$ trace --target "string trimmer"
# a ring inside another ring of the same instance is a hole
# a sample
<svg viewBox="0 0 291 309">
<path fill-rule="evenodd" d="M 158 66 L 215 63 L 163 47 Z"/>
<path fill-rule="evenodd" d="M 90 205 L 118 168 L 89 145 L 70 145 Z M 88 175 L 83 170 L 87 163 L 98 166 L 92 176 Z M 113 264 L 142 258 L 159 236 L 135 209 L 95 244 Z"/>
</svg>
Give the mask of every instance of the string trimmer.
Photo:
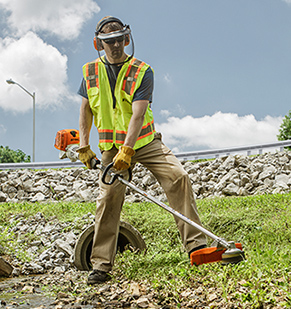
<svg viewBox="0 0 291 309">
<path fill-rule="evenodd" d="M 235 264 L 244 260 L 244 254 L 241 243 L 236 243 L 232 241 L 227 241 L 217 236 L 198 224 L 154 197 L 137 187 L 131 183 L 131 170 L 128 169 L 129 176 L 127 180 L 121 175 L 113 171 L 113 162 L 106 167 L 105 168 L 97 158 L 93 158 L 91 162 L 92 169 L 98 169 L 102 171 L 102 182 L 107 185 L 112 185 L 117 180 L 133 190 L 164 209 L 180 219 L 194 227 L 210 238 L 214 240 L 211 247 L 206 248 L 195 251 L 190 255 L 191 265 L 199 265 L 214 262 L 220 262 L 224 265 L 229 264 Z M 72 131 L 77 131 L 75 130 L 62 130 L 57 133 L 55 144 L 56 148 L 66 153 L 69 152 L 69 159 L 71 156 L 74 161 L 76 157 L 72 156 L 72 144 L 75 148 L 76 141 L 75 138 L 80 136 L 79 135 L 75 135 L 73 143 L 70 143 L 71 138 L 67 136 Z M 64 158 L 66 157 L 63 152 L 60 158 Z M 106 180 L 108 175 L 110 178 L 109 182 Z M 61 139 L 63 142 L 59 143 Z M 61 143 L 62 147 L 59 146 Z"/>
</svg>

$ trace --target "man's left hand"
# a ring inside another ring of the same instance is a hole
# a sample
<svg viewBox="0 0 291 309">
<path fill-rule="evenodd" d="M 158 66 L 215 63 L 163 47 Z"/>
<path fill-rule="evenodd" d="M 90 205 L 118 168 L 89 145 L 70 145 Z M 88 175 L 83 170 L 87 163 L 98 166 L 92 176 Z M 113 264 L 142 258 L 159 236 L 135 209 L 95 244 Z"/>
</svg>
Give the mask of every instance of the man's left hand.
<svg viewBox="0 0 291 309">
<path fill-rule="evenodd" d="M 113 159 L 114 164 L 113 166 L 115 169 L 120 171 L 125 170 L 129 168 L 131 164 L 131 158 L 135 153 L 134 149 L 128 146 L 121 146 L 119 149 L 118 153 L 116 155 Z"/>
</svg>

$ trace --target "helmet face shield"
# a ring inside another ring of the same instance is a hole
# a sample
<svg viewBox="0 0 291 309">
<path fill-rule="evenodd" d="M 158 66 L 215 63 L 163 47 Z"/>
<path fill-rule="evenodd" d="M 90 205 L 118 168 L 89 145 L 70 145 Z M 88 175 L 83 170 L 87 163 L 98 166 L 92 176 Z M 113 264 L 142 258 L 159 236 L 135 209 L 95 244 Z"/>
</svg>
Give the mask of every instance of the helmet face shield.
<svg viewBox="0 0 291 309">
<path fill-rule="evenodd" d="M 98 39 L 103 40 L 116 39 L 120 37 L 123 37 L 123 39 L 125 35 L 127 35 L 131 34 L 131 31 L 129 26 L 127 25 L 126 24 L 124 28 L 120 30 L 107 33 L 101 33 L 96 31 L 95 34 Z"/>
</svg>

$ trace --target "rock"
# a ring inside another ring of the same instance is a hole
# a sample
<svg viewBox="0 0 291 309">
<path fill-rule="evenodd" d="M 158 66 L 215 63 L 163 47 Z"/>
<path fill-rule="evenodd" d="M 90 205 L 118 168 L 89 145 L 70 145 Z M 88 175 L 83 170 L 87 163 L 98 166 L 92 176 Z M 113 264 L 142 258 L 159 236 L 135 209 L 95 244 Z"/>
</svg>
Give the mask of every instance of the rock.
<svg viewBox="0 0 291 309">
<path fill-rule="evenodd" d="M 34 287 L 29 285 L 27 285 L 23 287 L 22 292 L 28 294 L 33 294 L 35 291 Z"/>
<path fill-rule="evenodd" d="M 223 190 L 222 188 L 222 193 L 226 195 L 233 196 L 238 195 L 239 187 L 233 183 L 228 184 Z"/>
<path fill-rule="evenodd" d="M 269 165 L 271 166 L 267 166 L 259 176 L 259 180 L 265 180 L 263 179 L 268 178 L 270 177 L 275 173 L 276 169 L 273 165 Z"/>
<path fill-rule="evenodd" d="M 31 274 L 29 273 L 36 274 L 40 274 L 44 273 L 44 268 L 36 263 L 32 261 L 30 262 L 28 262 L 24 263 L 22 270 L 22 273 L 25 274 Z"/>
<path fill-rule="evenodd" d="M 67 190 L 67 186 L 62 185 L 58 185 L 56 186 L 55 186 L 54 190 L 56 193 L 60 193 L 68 191 Z"/>
<path fill-rule="evenodd" d="M 157 182 L 156 178 L 150 173 L 147 174 L 147 176 L 146 174 L 144 178 L 143 176 L 142 186 L 145 187 L 151 186 L 153 184 Z"/>
<path fill-rule="evenodd" d="M 69 256 L 73 255 L 73 249 L 70 244 L 66 241 L 59 239 L 58 238 L 55 242 L 55 246 L 60 250 L 65 253 L 67 257 L 71 257 Z"/>
<path fill-rule="evenodd" d="M 284 174 L 279 174 L 281 175 L 276 175 L 275 178 L 275 186 L 280 187 L 282 187 L 283 189 L 287 189 L 289 188 L 288 181 L 289 183 L 289 179 L 288 175 Z"/>
<path fill-rule="evenodd" d="M 6 202 L 7 197 L 5 193 L 1 191 L 0 192 L 0 202 Z"/>
<path fill-rule="evenodd" d="M 129 293 L 133 296 L 131 297 L 138 298 L 141 296 L 140 289 L 140 285 L 138 283 L 134 282 L 132 284 L 131 282 L 129 289 Z"/>
<path fill-rule="evenodd" d="M 140 297 L 137 301 L 137 303 L 136 301 L 138 307 L 141 308 L 148 308 L 149 306 L 149 300 L 145 297 Z"/>
<path fill-rule="evenodd" d="M 228 156 L 221 166 L 221 168 L 227 170 L 227 171 L 231 170 L 235 167 L 236 161 L 234 156 L 230 155 L 231 156 Z"/>
<path fill-rule="evenodd" d="M 40 202 L 45 200 L 46 199 L 45 195 L 40 192 L 38 192 L 31 200 L 31 202 Z"/>
<path fill-rule="evenodd" d="M 187 171 L 192 182 L 192 187 L 196 198 L 199 199 L 215 196 L 227 196 L 231 195 L 236 196 L 252 194 L 260 194 L 280 192 L 289 192 L 291 188 L 291 152 L 282 151 L 284 152 L 268 153 L 257 156 L 249 157 L 245 155 L 226 156 L 209 161 L 195 162 L 181 162 L 185 170 Z M 42 170 L 10 170 L 0 171 L 0 202 L 9 202 L 14 203 L 27 201 L 32 202 L 67 201 L 78 202 L 78 201 L 95 202 L 99 194 L 98 171 L 79 168 L 70 168 L 72 169 Z M 162 201 L 167 201 L 163 191 L 153 175 L 145 168 L 140 164 L 136 164 L 133 173 L 132 183 Z M 126 201 L 130 203 L 140 202 L 146 199 L 132 189 L 126 188 Z"/>
<path fill-rule="evenodd" d="M 16 277 L 20 275 L 21 273 L 21 272 L 20 268 L 14 268 L 12 272 L 12 276 L 15 276 Z"/>
<path fill-rule="evenodd" d="M 58 266 L 54 268 L 54 273 L 65 273 L 66 269 L 66 267 L 64 266 Z"/>
<path fill-rule="evenodd" d="M 9 277 L 11 274 L 13 270 L 13 269 L 12 265 L 5 260 L 1 257 L 0 258 L 0 277 Z"/>
</svg>

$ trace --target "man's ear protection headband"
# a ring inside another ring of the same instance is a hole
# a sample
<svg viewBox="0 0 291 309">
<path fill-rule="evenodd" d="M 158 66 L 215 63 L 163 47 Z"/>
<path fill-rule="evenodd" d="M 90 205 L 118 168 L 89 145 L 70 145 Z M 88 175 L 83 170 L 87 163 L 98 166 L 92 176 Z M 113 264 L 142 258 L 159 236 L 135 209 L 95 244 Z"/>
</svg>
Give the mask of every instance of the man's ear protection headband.
<svg viewBox="0 0 291 309">
<path fill-rule="evenodd" d="M 117 18 L 113 17 L 109 17 L 103 20 L 97 25 L 95 33 L 94 41 L 93 41 L 95 49 L 98 51 L 100 51 L 104 49 L 102 44 L 102 40 L 111 39 L 117 38 L 121 36 L 124 36 L 125 40 L 125 46 L 129 45 L 131 32 L 129 25 L 126 25 L 121 22 L 122 21 Z M 111 32 L 106 34 L 100 32 L 104 25 L 105 25 L 111 22 L 116 22 L 120 24 L 123 28 L 120 30 Z"/>
</svg>

